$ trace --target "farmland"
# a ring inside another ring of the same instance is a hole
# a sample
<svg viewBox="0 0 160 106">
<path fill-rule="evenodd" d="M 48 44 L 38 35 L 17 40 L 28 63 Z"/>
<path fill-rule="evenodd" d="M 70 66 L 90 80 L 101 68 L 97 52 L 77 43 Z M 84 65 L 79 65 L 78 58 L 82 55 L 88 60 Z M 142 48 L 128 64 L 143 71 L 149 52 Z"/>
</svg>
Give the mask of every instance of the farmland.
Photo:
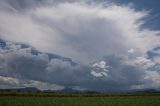
<svg viewBox="0 0 160 106">
<path fill-rule="evenodd" d="M 160 95 L 158 94 L 129 94 L 125 95 L 119 94 L 115 95 L 103 94 L 51 94 L 42 94 L 41 92 L 41 95 L 36 93 L 29 93 L 23 94 L 23 93 L 15 95 L 13 95 L 13 93 L 9 95 L 7 95 L 3 93 L 4 94 L 0 96 L 0 106 L 160 106 Z M 35 95 L 36 94 L 38 95 Z"/>
</svg>

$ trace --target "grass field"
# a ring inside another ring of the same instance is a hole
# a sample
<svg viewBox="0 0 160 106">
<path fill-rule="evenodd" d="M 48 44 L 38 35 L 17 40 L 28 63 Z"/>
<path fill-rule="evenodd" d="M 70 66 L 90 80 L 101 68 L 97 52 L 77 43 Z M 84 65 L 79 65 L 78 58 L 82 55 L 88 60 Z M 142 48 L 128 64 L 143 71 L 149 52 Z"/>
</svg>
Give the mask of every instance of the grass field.
<svg viewBox="0 0 160 106">
<path fill-rule="evenodd" d="M 0 106 L 160 106 L 160 96 L 117 96 L 99 97 L 43 97 L 25 96 L 0 96 Z"/>
</svg>

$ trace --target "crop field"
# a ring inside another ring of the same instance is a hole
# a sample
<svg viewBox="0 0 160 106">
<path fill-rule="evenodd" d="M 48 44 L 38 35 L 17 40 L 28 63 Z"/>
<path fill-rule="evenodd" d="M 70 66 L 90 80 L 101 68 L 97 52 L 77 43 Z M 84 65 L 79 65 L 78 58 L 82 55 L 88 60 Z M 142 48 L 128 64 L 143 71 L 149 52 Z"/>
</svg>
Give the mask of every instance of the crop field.
<svg viewBox="0 0 160 106">
<path fill-rule="evenodd" d="M 0 96 L 0 106 L 160 106 L 160 96 L 117 96 L 99 97 L 47 97 L 29 96 Z"/>
</svg>

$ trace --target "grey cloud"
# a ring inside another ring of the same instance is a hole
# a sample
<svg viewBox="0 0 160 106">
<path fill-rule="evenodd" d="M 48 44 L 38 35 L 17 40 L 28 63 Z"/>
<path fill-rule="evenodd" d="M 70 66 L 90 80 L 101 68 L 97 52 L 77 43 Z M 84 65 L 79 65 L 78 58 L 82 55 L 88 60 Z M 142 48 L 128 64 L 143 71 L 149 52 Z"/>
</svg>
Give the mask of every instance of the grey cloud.
<svg viewBox="0 0 160 106">
<path fill-rule="evenodd" d="M 64 3 L 69 2 L 67 3 L 80 2 L 85 2 L 83 1 L 88 2 L 86 1 L 90 2 L 89 1 L 91 2 L 93 0 L 13 0 L 15 1 L 11 0 L 1 0 L 0 3 L 1 8 L 4 8 L 12 11 L 15 10 L 21 12 L 25 11 L 26 9 L 35 8 L 37 7 L 47 5 L 45 6 L 50 5 L 56 5 L 60 3 Z"/>
<path fill-rule="evenodd" d="M 61 58 L 57 58 L 49 59 L 49 57 L 48 55 L 44 53 L 40 53 L 37 55 L 32 54 L 31 51 L 32 48 L 28 47 L 29 48 L 22 48 L 20 47 L 22 46 L 11 43 L 7 43 L 6 47 L 0 49 L 1 50 L 0 54 L 1 54 L 0 60 L 4 63 L 2 64 L 1 65 L 0 75 L 17 78 L 19 79 L 30 80 L 42 81 L 52 83 L 57 83 L 66 86 L 75 86 L 75 85 L 85 81 L 87 77 L 87 70 L 90 71 L 90 70 L 86 68 L 72 63 L 72 62 L 65 59 L 64 60 Z M 81 78 L 83 75 L 84 79 Z M 90 74 L 89 71 L 88 74 Z"/>
<path fill-rule="evenodd" d="M 1 48 L 1 53 L 2 57 L 0 59 L 4 63 L 0 67 L 4 69 L 0 71 L 1 78 L 6 76 L 7 79 L 9 76 L 9 80 L 4 80 L 4 79 L 1 81 L 2 85 L 19 86 L 34 86 L 43 89 L 47 82 L 48 87 L 44 89 L 52 89 L 52 84 L 56 84 L 64 86 L 68 86 L 72 87 L 79 86 L 86 89 L 90 90 L 94 90 L 103 92 L 108 91 L 116 91 L 131 90 L 139 88 L 139 89 L 151 87 L 152 88 L 156 88 L 156 90 L 159 86 L 158 77 L 159 74 L 155 72 L 153 73 L 149 71 L 144 70 L 142 66 L 138 66 L 135 64 L 127 64 L 126 62 L 127 60 L 123 56 L 119 56 L 111 55 L 107 57 L 103 58 L 103 63 L 95 63 L 103 70 L 108 68 L 107 75 L 107 76 L 100 77 L 96 77 L 91 74 L 92 68 L 92 66 L 85 66 L 81 64 L 71 65 L 73 64 L 69 61 L 65 61 L 61 59 L 55 58 L 54 60 L 54 58 L 50 60 L 46 54 L 44 53 L 40 53 L 37 55 L 32 54 L 31 51 L 31 47 L 23 48 L 19 45 L 12 43 L 7 43 L 6 47 L 5 48 Z M 19 84 L 18 80 L 25 80 Z M 151 82 L 155 84 L 149 86 L 148 83 L 152 83 Z M 33 80 L 33 83 L 32 81 L 26 82 L 29 80 Z M 105 65 L 104 62 L 105 62 L 107 63 Z M 11 79 L 15 78 L 15 80 Z M 99 71 L 100 69 L 96 70 Z M 45 82 L 45 84 L 42 83 Z"/>
</svg>

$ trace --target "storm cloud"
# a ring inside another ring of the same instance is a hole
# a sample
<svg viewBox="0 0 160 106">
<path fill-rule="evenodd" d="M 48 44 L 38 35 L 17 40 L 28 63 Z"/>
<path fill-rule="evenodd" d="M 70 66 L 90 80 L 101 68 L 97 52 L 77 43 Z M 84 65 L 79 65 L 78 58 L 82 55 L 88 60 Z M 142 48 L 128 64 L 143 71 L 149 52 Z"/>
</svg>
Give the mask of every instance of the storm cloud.
<svg viewBox="0 0 160 106">
<path fill-rule="evenodd" d="M 24 0 L 20 1 L 2 0 L 0 6 L 0 36 L 6 43 L 5 47 L 1 47 L 0 52 L 0 71 L 1 81 L 4 82 L 4 79 L 10 77 L 14 79 L 28 81 L 32 80 L 34 81 L 38 81 L 49 84 L 55 84 L 61 86 L 71 86 L 73 87 L 78 86 L 89 90 L 106 91 L 117 91 L 150 88 L 154 88 L 159 89 L 160 85 L 160 73 L 156 67 L 158 67 L 160 63 L 159 63 L 160 31 L 143 28 L 142 25 L 146 23 L 145 18 L 151 14 L 147 10 L 139 11 L 135 10 L 131 5 L 118 5 L 114 3 L 105 2 L 99 2 L 91 0 L 85 1 L 83 0 L 79 1 L 75 0 L 65 1 L 55 1 L 57 0 L 50 1 Z M 62 58 L 51 58 L 47 53 L 59 55 Z M 35 55 L 32 51 L 33 49 L 39 52 Z M 27 44 L 27 47 L 23 47 L 22 44 Z M 51 90 L 51 87 L 47 88 Z"/>
</svg>

